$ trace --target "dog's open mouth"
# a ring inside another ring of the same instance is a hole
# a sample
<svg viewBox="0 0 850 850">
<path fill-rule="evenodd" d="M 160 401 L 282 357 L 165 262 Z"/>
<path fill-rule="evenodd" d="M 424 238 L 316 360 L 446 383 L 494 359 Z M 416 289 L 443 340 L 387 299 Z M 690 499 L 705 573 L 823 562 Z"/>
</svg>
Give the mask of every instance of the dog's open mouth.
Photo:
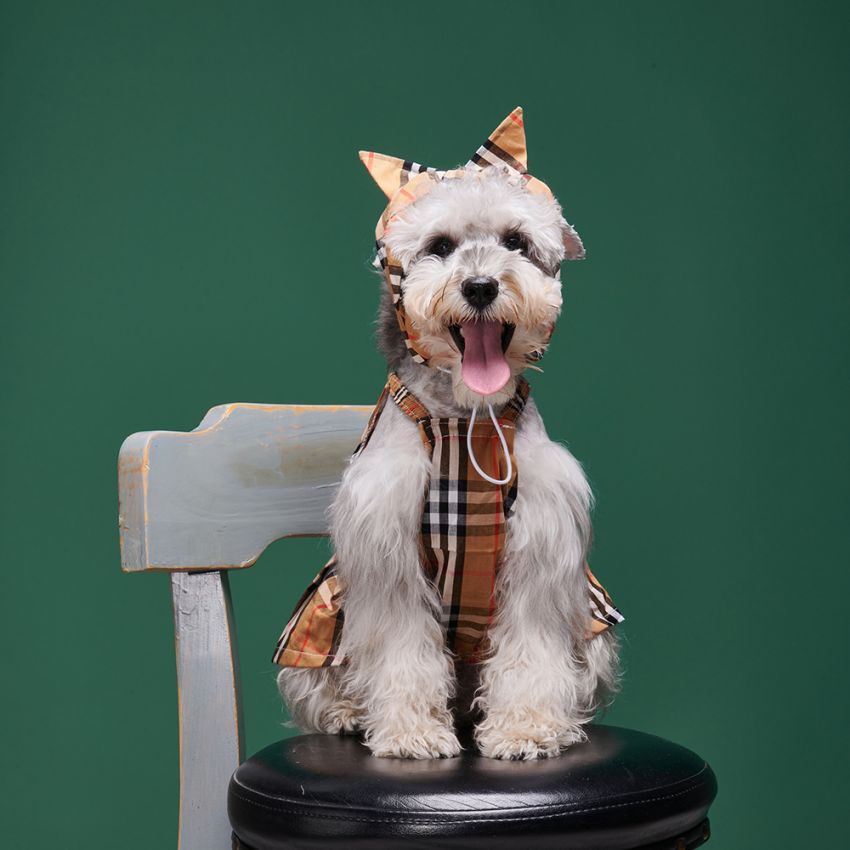
<svg viewBox="0 0 850 850">
<path fill-rule="evenodd" d="M 514 324 L 480 320 L 451 325 L 449 330 L 462 356 L 462 375 L 464 383 L 472 390 L 482 395 L 489 395 L 497 392 L 505 386 L 512 376 L 505 355 L 515 330 Z"/>
</svg>

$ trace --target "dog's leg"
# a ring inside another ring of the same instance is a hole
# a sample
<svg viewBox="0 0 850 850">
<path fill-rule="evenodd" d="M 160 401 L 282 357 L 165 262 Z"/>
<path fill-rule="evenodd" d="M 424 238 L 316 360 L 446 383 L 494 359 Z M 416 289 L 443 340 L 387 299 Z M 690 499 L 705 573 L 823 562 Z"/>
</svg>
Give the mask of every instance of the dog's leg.
<svg viewBox="0 0 850 850">
<path fill-rule="evenodd" d="M 460 748 L 452 727 L 448 703 L 453 687 L 452 668 L 437 615 L 439 601 L 435 587 L 426 577 L 420 561 L 419 542 L 423 497 L 431 465 L 415 426 L 389 402 L 365 451 L 347 469 L 332 509 L 332 534 L 337 555 L 345 618 L 339 650 L 349 661 L 343 673 L 343 688 L 364 710 L 361 724 L 367 744 L 376 756 L 430 758 L 455 756 Z"/>
<path fill-rule="evenodd" d="M 555 756 L 565 747 L 584 738 L 583 725 L 593 714 L 598 683 L 614 682 L 615 653 L 596 646 L 589 657 L 584 633 L 589 616 L 584 561 L 590 535 L 590 491 L 579 464 L 565 448 L 549 441 L 534 405 L 529 402 L 516 437 L 515 450 L 519 472 L 518 500 L 509 522 L 506 545 L 497 583 L 497 619 L 490 632 L 491 655 L 483 665 L 477 704 L 485 716 L 476 729 L 476 740 L 483 755 L 496 758 L 527 759 Z M 611 647 L 611 639 L 603 638 L 605 647 Z"/>
<path fill-rule="evenodd" d="M 293 720 L 302 731 L 316 731 L 334 734 L 351 733 L 359 728 L 362 711 L 354 701 L 346 698 L 341 687 L 341 672 L 339 667 L 323 668 L 283 668 L 278 675 L 277 681 L 280 692 L 290 709 Z"/>
</svg>

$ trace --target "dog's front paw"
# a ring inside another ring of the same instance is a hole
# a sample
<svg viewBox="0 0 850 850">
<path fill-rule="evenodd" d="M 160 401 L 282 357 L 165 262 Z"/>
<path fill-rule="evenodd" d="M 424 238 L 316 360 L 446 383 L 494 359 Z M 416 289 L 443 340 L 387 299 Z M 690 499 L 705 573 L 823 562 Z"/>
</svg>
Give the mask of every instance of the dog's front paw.
<svg viewBox="0 0 850 850">
<path fill-rule="evenodd" d="M 355 703 L 348 701 L 341 701 L 335 703 L 323 711 L 321 717 L 321 731 L 331 734 L 341 734 L 352 733 L 361 727 L 362 711 Z"/>
<path fill-rule="evenodd" d="M 529 760 L 556 757 L 569 745 L 587 739 L 581 725 L 569 726 L 560 726 L 553 722 L 542 722 L 529 716 L 516 715 L 511 717 L 488 718 L 476 728 L 475 738 L 482 755 L 489 758 L 508 760 Z"/>
<path fill-rule="evenodd" d="M 449 758 L 456 756 L 460 753 L 461 747 L 457 738 L 452 729 L 444 725 L 436 723 L 398 731 L 390 729 L 382 729 L 370 730 L 366 742 L 374 756 L 389 758 L 424 759 Z"/>
</svg>

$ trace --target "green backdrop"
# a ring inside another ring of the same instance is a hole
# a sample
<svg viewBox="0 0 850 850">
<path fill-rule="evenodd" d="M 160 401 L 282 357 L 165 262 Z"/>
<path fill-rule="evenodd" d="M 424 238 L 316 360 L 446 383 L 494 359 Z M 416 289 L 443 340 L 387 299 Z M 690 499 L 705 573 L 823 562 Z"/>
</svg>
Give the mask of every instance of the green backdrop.
<svg viewBox="0 0 850 850">
<path fill-rule="evenodd" d="M 173 847 L 178 809 L 176 709 L 168 579 L 119 573 L 115 461 L 122 438 L 137 429 L 192 429 L 210 406 L 224 402 L 374 402 L 385 374 L 371 339 L 379 282 L 367 265 L 381 196 L 356 159 L 359 147 L 395 153 L 445 168 L 463 161 L 514 105 L 525 106 L 532 171 L 553 186 L 588 245 L 588 261 L 565 268 L 565 312 L 533 389 L 550 431 L 584 461 L 598 497 L 593 565 L 627 616 L 624 689 L 608 720 L 670 737 L 704 754 L 718 773 L 721 791 L 713 813 L 716 850 L 842 846 L 848 793 L 847 744 L 848 438 L 849 216 L 848 15 L 840 2 L 453 3 L 3 2 L 0 24 L 0 280 L 2 284 L 2 461 L 3 793 L 5 843 L 36 848 Z M 270 654 L 295 597 L 323 560 L 325 541 L 298 540 L 274 544 L 255 568 L 233 577 L 246 699 L 248 749 L 252 752 L 283 734 Z"/>
</svg>

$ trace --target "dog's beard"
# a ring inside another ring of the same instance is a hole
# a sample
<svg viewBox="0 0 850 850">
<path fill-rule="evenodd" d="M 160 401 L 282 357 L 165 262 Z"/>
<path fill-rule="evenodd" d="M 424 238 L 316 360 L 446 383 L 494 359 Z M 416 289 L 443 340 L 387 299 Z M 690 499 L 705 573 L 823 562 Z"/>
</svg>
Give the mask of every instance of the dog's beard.
<svg viewBox="0 0 850 850">
<path fill-rule="evenodd" d="M 511 254 L 495 245 L 460 246 L 454 263 L 444 263 L 425 258 L 412 267 L 404 285 L 404 305 L 420 343 L 428 350 L 430 367 L 451 371 L 456 401 L 466 407 L 476 406 L 482 401 L 503 404 L 515 390 L 515 378 L 524 370 L 535 353 L 545 349 L 561 305 L 561 283 L 515 253 Z M 499 283 L 499 293 L 494 301 L 481 311 L 471 307 L 461 293 L 462 280 L 475 275 L 491 276 Z"/>
</svg>

